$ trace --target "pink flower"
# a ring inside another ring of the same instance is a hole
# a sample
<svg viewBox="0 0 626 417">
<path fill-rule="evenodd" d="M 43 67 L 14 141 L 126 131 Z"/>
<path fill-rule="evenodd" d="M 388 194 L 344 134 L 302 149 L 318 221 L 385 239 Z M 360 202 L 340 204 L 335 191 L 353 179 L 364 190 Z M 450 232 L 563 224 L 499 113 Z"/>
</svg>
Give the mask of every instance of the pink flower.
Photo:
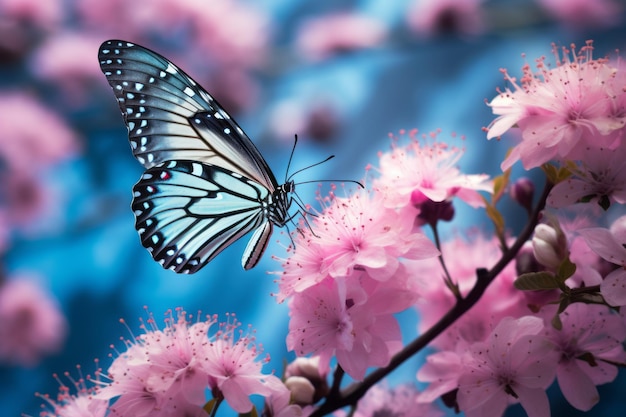
<svg viewBox="0 0 626 417">
<path fill-rule="evenodd" d="M 44 80 L 62 88 L 67 104 L 75 107 L 84 106 L 92 97 L 86 94 L 86 87 L 96 82 L 105 84 L 97 63 L 84 58 L 95 51 L 103 40 L 99 37 L 95 37 L 80 33 L 63 32 L 47 39 L 35 53 L 30 63 L 31 71 L 38 77 Z"/>
<path fill-rule="evenodd" d="M 24 21 L 36 24 L 46 28 L 52 28 L 56 26 L 62 21 L 64 13 L 64 3 L 60 0 L 52 0 L 43 2 L 35 0 L 0 0 L 0 15 L 19 21 Z"/>
<path fill-rule="evenodd" d="M 31 228 L 38 223 L 37 220 L 41 215 L 46 215 L 50 214 L 48 210 L 51 206 L 53 202 L 48 190 L 44 189 L 43 184 L 32 173 L 23 171 L 18 171 L 10 174 L 0 185 L 0 195 L 4 201 L 4 208 L 6 217 L 8 221 L 13 227 L 18 226 L 26 228 Z"/>
<path fill-rule="evenodd" d="M 431 403 L 435 401 L 440 397 L 446 394 L 454 392 L 459 387 L 459 379 L 466 371 L 465 362 L 469 360 L 469 356 L 467 352 L 467 344 L 460 340 L 454 351 L 443 351 L 434 353 L 427 356 L 425 362 L 418 371 L 416 376 L 418 381 L 430 383 L 424 391 L 417 396 L 417 403 Z"/>
<path fill-rule="evenodd" d="M 553 345 L 540 334 L 543 330 L 543 321 L 536 317 L 527 316 L 517 319 L 503 318 L 485 341 L 473 344 L 469 349 L 470 360 L 465 364 L 466 370 L 459 380 L 457 399 L 460 408 L 467 417 L 500 417 L 510 402 L 519 402 L 530 417 L 549 417 L 550 411 L 546 389 L 552 383 L 556 371 L 558 355 Z"/>
<path fill-rule="evenodd" d="M 63 120 L 49 109 L 29 95 L 16 92 L 0 94 L 0 126 L 2 126 L 2 135 L 0 135 L 0 156 L 12 171 L 20 170 L 29 172 L 33 171 L 33 167 L 42 167 L 59 162 L 75 155 L 79 149 L 78 137 Z"/>
<path fill-rule="evenodd" d="M 615 149 L 599 148 L 588 148 L 584 160 L 579 163 L 577 168 L 573 168 L 573 176 L 556 184 L 550 193 L 547 203 L 550 207 L 561 208 L 580 202 L 594 201 L 606 210 L 612 202 L 626 204 L 626 152 L 623 146 Z"/>
<path fill-rule="evenodd" d="M 379 189 L 385 196 L 385 207 L 402 209 L 412 204 L 418 206 L 425 201 L 442 202 L 457 197 L 474 207 L 482 207 L 484 202 L 478 191 L 491 191 L 492 187 L 487 175 L 466 175 L 461 173 L 456 165 L 463 154 L 463 149 L 451 147 L 444 143 L 434 141 L 429 145 L 424 135 L 421 142 L 417 136 L 417 129 L 409 132 L 410 142 L 405 146 L 401 147 L 394 143 L 391 152 L 380 154 L 380 178 L 375 180 L 374 187 Z M 435 132 L 431 137 L 437 137 Z"/>
<path fill-rule="evenodd" d="M 251 333 L 245 334 L 240 331 L 236 337 L 236 331 L 241 324 L 232 316 L 232 323 L 222 323 L 214 339 L 203 352 L 205 357 L 202 363 L 202 368 L 209 376 L 209 387 L 213 390 L 218 390 L 233 409 L 239 413 L 246 413 L 252 410 L 253 405 L 248 397 L 253 394 L 258 394 L 266 397 L 278 392 L 287 391 L 280 379 L 273 375 L 261 374 L 262 363 L 255 360 L 263 351 L 257 347 L 255 338 Z M 268 356 L 265 361 L 270 361 Z"/>
<path fill-rule="evenodd" d="M 421 404 L 416 402 L 419 393 L 413 385 L 405 384 L 390 388 L 385 384 L 380 384 L 372 387 L 367 392 L 359 401 L 353 416 L 356 417 L 374 417 L 378 416 L 411 417 L 415 416 L 426 417 L 440 417 L 444 414 L 438 407 L 433 404 Z"/>
<path fill-rule="evenodd" d="M 590 228 L 578 230 L 578 232 L 585 240 L 591 249 L 601 257 L 610 263 L 621 266 L 611 272 L 605 277 L 600 285 L 600 290 L 606 302 L 612 306 L 626 306 L 626 249 L 624 245 L 626 242 L 626 216 L 622 216 L 615 221 L 610 229 L 598 228 Z"/>
<path fill-rule="evenodd" d="M 439 252 L 431 241 L 420 231 L 413 231 L 414 218 L 400 215 L 393 210 L 385 207 L 382 194 L 359 190 L 346 199 L 332 196 L 326 201 L 322 201 L 326 206 L 322 213 L 310 220 L 310 227 L 301 225 L 301 233 L 294 234 L 295 252 L 283 264 L 284 271 L 279 282 L 280 291 L 277 295 L 279 302 L 292 295 L 314 285 L 329 276 L 335 278 L 350 276 L 356 270 L 366 271 L 371 278 L 382 281 L 390 280 L 399 268 L 400 258 L 419 259 L 437 256 Z"/>
<path fill-rule="evenodd" d="M 77 366 L 80 376 L 78 380 L 73 379 L 67 371 L 64 376 L 70 380 L 76 392 L 71 394 L 71 388 L 66 385 L 54 374 L 60 386 L 56 400 L 51 398 L 47 395 L 36 394 L 53 408 L 51 410 L 45 410 L 40 413 L 40 417 L 104 417 L 107 415 L 109 402 L 103 399 L 97 398 L 98 389 L 100 382 L 100 374 L 101 370 L 97 369 L 93 377 L 88 375 L 83 378 L 81 368 Z M 94 386 L 88 386 L 87 381 L 94 381 Z"/>
<path fill-rule="evenodd" d="M 517 276 L 515 263 L 511 262 L 498 276 L 486 291 L 481 300 L 446 331 L 432 342 L 431 346 L 446 350 L 454 350 L 460 339 L 469 343 L 483 341 L 490 330 L 504 317 L 509 316 L 518 317 L 529 313 L 523 293 L 513 288 L 513 282 Z M 442 252 L 448 270 L 452 279 L 459 287 L 464 297 L 476 285 L 476 268 L 491 268 L 501 257 L 499 242 L 495 239 L 488 240 L 476 232 L 469 240 L 457 238 L 443 243 Z M 413 275 L 420 277 L 421 287 L 416 290 L 420 296 L 415 306 L 420 316 L 419 333 L 423 333 L 444 315 L 455 304 L 455 298 L 443 281 L 444 272 L 438 260 L 434 258 L 420 261 L 407 261 L 407 267 Z"/>
<path fill-rule="evenodd" d="M 481 9 L 482 5 L 482 0 L 414 0 L 409 10 L 408 17 L 408 26 L 415 32 L 424 35 L 433 35 L 449 33 L 459 33 L 469 35 L 475 35 L 484 31 L 483 13 Z"/>
<path fill-rule="evenodd" d="M 563 22 L 568 23 L 577 27 L 593 26 L 604 27 L 619 23 L 621 10 L 618 4 L 612 0 L 539 0 L 538 3 L 547 11 L 552 15 Z"/>
<path fill-rule="evenodd" d="M 268 395 L 287 390 L 276 376 L 261 374 L 262 363 L 255 361 L 262 350 L 257 349 L 253 336 L 241 333 L 235 338 L 235 332 L 241 324 L 231 315 L 229 321 L 219 325 L 220 329 L 212 335 L 208 334 L 212 326 L 217 323 L 217 316 L 208 317 L 203 321 L 192 322 L 183 309 L 177 309 L 176 317 L 169 311 L 165 329 L 159 331 L 151 316 L 147 326 L 143 326 L 144 333 L 133 341 L 127 341 L 127 350 L 118 356 L 109 369 L 110 384 L 101 390 L 99 397 L 105 399 L 118 398 L 111 407 L 111 412 L 123 415 L 130 414 L 139 417 L 148 415 L 152 417 L 178 415 L 184 410 L 191 414 L 201 413 L 202 405 L 206 402 L 205 391 L 209 387 L 215 396 L 224 398 L 233 409 L 240 413 L 248 412 L 253 408 L 248 396 L 254 394 Z"/>
<path fill-rule="evenodd" d="M 560 389 L 567 400 L 572 406 L 580 410 L 589 411 L 599 400 L 599 394 L 595 386 L 613 381 L 617 377 L 618 369 L 613 363 L 623 363 L 626 357 L 622 343 L 626 337 L 626 328 L 620 316 L 612 313 L 606 306 L 577 303 L 568 306 L 560 316 L 563 326 L 560 331 L 547 324 L 545 328 L 545 335 L 555 344 L 557 352 L 561 355 L 556 374 Z M 555 309 L 550 307 L 547 316 L 549 321 L 554 313 Z M 585 361 L 583 355 L 591 355 L 591 359 Z"/>
<path fill-rule="evenodd" d="M 488 128 L 487 138 L 498 137 L 514 125 L 520 126 L 523 139 L 513 150 L 501 166 L 504 171 L 521 159 L 525 169 L 531 169 L 553 159 L 575 160 L 584 159 L 589 148 L 618 148 L 626 121 L 621 109 L 626 95 L 622 87 L 626 82 L 626 71 L 610 65 L 606 59 L 592 59 L 592 45 L 589 41 L 577 54 L 573 45 L 571 51 L 565 48 L 561 59 L 557 47 L 553 47 L 558 67 L 549 70 L 542 58 L 537 60 L 538 75 L 532 72 L 529 65 L 524 66 L 521 86 L 504 69 L 505 79 L 513 85 L 514 92 L 507 88 L 489 103 L 494 113 L 499 116 Z"/>
<path fill-rule="evenodd" d="M 374 18 L 354 13 L 343 13 L 306 20 L 302 23 L 297 36 L 296 43 L 297 50 L 302 52 L 305 56 L 313 60 L 319 60 L 324 59 L 334 54 L 353 50 L 373 47 L 381 43 L 387 35 L 387 29 L 382 22 Z"/>
<path fill-rule="evenodd" d="M 359 380 L 363 378 L 368 367 L 386 365 L 393 354 L 401 348 L 401 336 L 399 326 L 393 314 L 409 306 L 413 298 L 399 288 L 391 289 L 392 282 L 382 283 L 361 274 L 362 284 L 355 275 L 346 279 L 340 278 L 336 279 L 328 278 L 315 285 L 295 295 L 290 302 L 290 319 L 287 346 L 299 356 L 311 354 L 320 356 L 320 370 L 327 373 L 330 359 L 335 355 L 339 365 L 354 379 Z"/>
<path fill-rule="evenodd" d="M 32 277 L 19 276 L 4 282 L 0 288 L 0 361 L 23 366 L 35 366 L 43 356 L 58 352 L 62 346 L 67 333 L 67 323 L 57 303 L 45 289 Z"/>
</svg>

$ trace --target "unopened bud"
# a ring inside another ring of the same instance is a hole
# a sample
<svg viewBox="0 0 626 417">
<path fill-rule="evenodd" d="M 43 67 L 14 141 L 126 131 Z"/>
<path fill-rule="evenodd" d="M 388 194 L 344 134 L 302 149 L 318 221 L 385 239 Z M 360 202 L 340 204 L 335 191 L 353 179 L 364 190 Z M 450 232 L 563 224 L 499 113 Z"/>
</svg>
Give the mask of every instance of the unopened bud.
<svg viewBox="0 0 626 417">
<path fill-rule="evenodd" d="M 314 389 L 313 400 L 307 404 L 312 404 L 316 402 L 327 394 L 329 389 L 326 377 L 327 377 L 326 373 L 321 372 L 318 355 L 310 358 L 301 357 L 297 358 L 292 362 L 287 365 L 285 372 L 286 381 L 291 378 L 298 377 L 306 378 L 313 387 Z"/>
<path fill-rule="evenodd" d="M 315 393 L 315 388 L 311 382 L 307 378 L 299 376 L 291 376 L 286 379 L 284 383 L 286 387 L 290 390 L 293 403 L 303 406 L 313 404 Z"/>
<path fill-rule="evenodd" d="M 533 198 L 535 189 L 534 184 L 529 178 L 523 177 L 512 184 L 510 190 L 510 194 L 511 198 L 523 207 L 528 211 L 531 211 L 532 209 Z"/>
<path fill-rule="evenodd" d="M 536 260 L 531 242 L 526 242 L 520 250 L 517 255 L 515 259 L 516 271 L 517 275 L 521 275 L 526 273 L 537 272 L 545 270 L 545 267 Z"/>
<path fill-rule="evenodd" d="M 426 223 L 434 226 L 438 221 L 451 221 L 455 214 L 454 207 L 450 201 L 435 202 L 431 200 L 427 200 L 419 205 L 420 212 L 417 217 Z"/>
<path fill-rule="evenodd" d="M 538 262 L 547 267 L 552 268 L 558 268 L 565 259 L 567 255 L 567 241 L 565 236 L 559 226 L 555 227 L 545 224 L 540 224 L 536 226 L 534 236 L 532 242 L 534 255 Z"/>
</svg>

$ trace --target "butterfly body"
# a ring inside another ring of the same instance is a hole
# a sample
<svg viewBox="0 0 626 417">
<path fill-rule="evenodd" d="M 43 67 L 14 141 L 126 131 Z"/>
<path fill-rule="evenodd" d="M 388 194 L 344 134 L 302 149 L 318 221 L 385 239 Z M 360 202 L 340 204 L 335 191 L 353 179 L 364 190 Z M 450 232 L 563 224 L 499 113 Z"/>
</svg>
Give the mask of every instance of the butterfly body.
<svg viewBox="0 0 626 417">
<path fill-rule="evenodd" d="M 152 51 L 129 42 L 113 40 L 102 43 L 99 52 L 100 66 L 114 92 L 127 127 L 133 155 L 147 169 L 133 189 L 132 209 L 135 215 L 135 224 L 143 245 L 160 265 L 180 273 L 194 273 L 203 267 L 228 246 L 248 233 L 253 232 L 242 258 L 242 266 L 248 270 L 257 264 L 268 243 L 274 225 L 282 227 L 291 219 L 289 212 L 295 187 L 292 181 L 279 185 L 263 157 L 243 131 L 217 101 L 192 79 L 167 59 Z"/>
</svg>

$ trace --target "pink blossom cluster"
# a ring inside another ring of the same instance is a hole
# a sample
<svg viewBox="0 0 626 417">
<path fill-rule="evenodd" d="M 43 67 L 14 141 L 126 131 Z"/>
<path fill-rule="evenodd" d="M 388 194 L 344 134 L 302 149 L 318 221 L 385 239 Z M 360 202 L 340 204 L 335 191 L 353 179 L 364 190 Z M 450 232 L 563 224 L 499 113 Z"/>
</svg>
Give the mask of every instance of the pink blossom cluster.
<svg viewBox="0 0 626 417">
<path fill-rule="evenodd" d="M 49 206 L 49 191 L 42 183 L 42 174 L 51 166 L 74 156 L 78 153 L 80 146 L 77 135 L 65 122 L 61 117 L 31 95 L 19 92 L 0 92 L 0 124 L 2 128 L 0 135 L 0 160 L 4 179 L 0 185 L 0 217 L 5 218 L 9 228 L 22 227 L 34 223 Z"/>
<path fill-rule="evenodd" d="M 396 138 L 391 151 L 380 155 L 380 175 L 371 191 L 358 190 L 346 197 L 337 197 L 333 191 L 328 198 L 320 198 L 324 210 L 302 221 L 299 232 L 293 235 L 296 250 L 283 263 L 283 270 L 278 281 L 279 291 L 276 296 L 279 303 L 289 298 L 290 318 L 287 346 L 299 355 L 319 355 L 321 369 L 328 369 L 331 358 L 336 357 L 338 364 L 355 380 L 361 380 L 370 366 L 385 366 L 402 345 L 399 326 L 394 314 L 409 308 L 424 294 L 425 278 L 411 267 L 413 262 L 433 262 L 439 251 L 419 227 L 426 222 L 418 218 L 427 203 L 450 203 L 455 196 L 476 206 L 483 204 L 477 191 L 491 188 L 485 175 L 464 175 L 454 166 L 462 154 L 462 149 L 446 147 L 443 143 L 417 140 L 416 131 L 412 131 L 407 145 L 401 146 Z"/>
<path fill-rule="evenodd" d="M 0 93 L 0 173 L 3 179 L 0 183 L 0 255 L 10 249 L 12 236 L 16 231 L 31 232 L 44 224 L 43 217 L 53 211 L 49 189 L 44 183 L 43 174 L 52 166 L 76 154 L 79 148 L 77 135 L 62 118 L 30 94 L 13 91 Z M 67 323 L 58 303 L 39 279 L 22 273 L 5 274 L 3 270 L 0 274 L 0 362 L 14 366 L 34 367 L 46 356 L 57 353 L 61 348 L 67 334 Z M 4 2 L 0 7 L 9 7 L 10 3 Z"/>
<path fill-rule="evenodd" d="M 626 216 L 617 217 L 609 228 L 602 227 L 602 210 L 614 205 L 616 210 L 623 210 L 623 192 L 626 175 L 622 168 L 626 79 L 619 63 L 612 64 L 606 59 L 592 59 L 590 42 L 570 59 L 567 49 L 555 68 L 547 68 L 543 58 L 538 60 L 539 74 L 534 74 L 527 65 L 520 84 L 505 72 L 505 77 L 515 88 L 502 92 L 489 103 L 498 118 L 489 126 L 488 137 L 497 137 L 515 125 L 521 131 L 521 139 L 501 166 L 506 170 L 520 159 L 527 170 L 545 164 L 556 164 L 564 170 L 556 176 L 557 168 L 544 168 L 555 184 L 546 200 L 551 209 L 569 209 L 575 216 L 569 219 L 562 211 L 543 211 L 542 222 L 535 226 L 533 236 L 495 278 L 477 303 L 444 331 L 430 344 L 439 350 L 428 356 L 425 365 L 416 373 L 419 381 L 431 383 L 419 396 L 419 401 L 428 403 L 441 396 L 469 416 L 500 417 L 509 405 L 519 403 L 529 416 L 549 417 L 550 409 L 546 389 L 556 381 L 564 398 L 576 409 L 587 411 L 601 400 L 596 386 L 613 381 L 625 359 L 626 321 L 615 309 L 626 305 Z M 428 330 L 473 289 L 481 275 L 476 272 L 478 268 L 490 268 L 500 260 L 513 240 L 503 237 L 489 240 L 478 234 L 467 241 L 458 238 L 442 244 L 441 251 L 446 267 L 429 259 L 409 262 L 408 267 L 429 276 L 450 276 L 459 293 L 451 292 L 449 282 L 430 280 L 416 306 L 421 317 L 420 332 Z M 530 212 L 534 186 L 526 182 L 513 185 L 512 196 Z M 597 202 L 586 208 L 579 203 Z"/>
<path fill-rule="evenodd" d="M 556 65 L 553 69 L 546 63 L 544 57 L 537 59 L 535 73 L 528 64 L 523 67 L 523 76 L 519 82 L 502 69 L 506 79 L 514 89 L 507 88 L 488 103 L 497 117 L 488 128 L 487 138 L 499 137 L 514 126 L 519 127 L 522 138 L 502 164 L 502 169 L 507 169 L 520 159 L 527 170 L 550 161 L 581 161 L 581 176 L 598 167 L 599 160 L 612 161 L 607 172 L 601 175 L 601 179 L 613 179 L 619 176 L 624 153 L 622 144 L 626 120 L 624 113 L 626 102 L 626 72 L 620 62 L 612 62 L 606 58 L 594 59 L 592 41 L 577 51 L 575 46 L 559 49 L 553 45 Z"/>
<path fill-rule="evenodd" d="M 545 390 L 556 379 L 563 394 L 570 404 L 579 410 L 589 410 L 600 400 L 595 386 L 610 382 L 618 375 L 615 363 L 624 361 L 626 357 L 622 343 L 626 338 L 626 327 L 622 317 L 612 313 L 608 306 L 577 303 L 571 305 L 560 315 L 563 325 L 561 330 L 555 329 L 551 321 L 557 309 L 548 303 L 558 298 L 558 294 L 547 291 L 540 293 L 518 291 L 513 284 L 523 266 L 512 262 L 497 277 L 476 305 L 461 317 L 431 344 L 439 351 L 428 356 L 425 364 L 417 374 L 418 380 L 431 383 L 419 397 L 419 401 L 428 403 L 441 396 L 452 396 L 456 405 L 469 416 L 501 416 L 507 406 L 519 402 L 530 416 L 550 416 L 549 405 Z M 463 296 L 475 285 L 477 267 L 491 267 L 499 258 L 499 245 L 495 240 L 489 241 L 480 236 L 476 236 L 469 242 L 457 238 L 444 244 L 442 250 L 448 272 L 459 286 Z M 455 299 L 442 281 L 432 280 L 416 307 L 422 318 L 419 327 L 420 332 L 426 331 L 454 305 Z M 576 238 L 568 248 L 572 259 L 584 265 L 600 265 L 581 238 Z M 441 265 L 425 260 L 412 262 L 410 266 L 430 276 L 443 275 Z M 581 277 L 575 275 L 567 282 L 571 285 L 595 285 L 586 272 L 587 283 L 581 283 Z M 518 257 L 520 261 L 525 258 L 523 250 Z"/>
<path fill-rule="evenodd" d="M 408 308 L 416 299 L 416 282 L 400 261 L 401 257 L 418 259 L 437 255 L 438 251 L 423 233 L 413 230 L 413 218 L 399 215 L 395 210 L 384 208 L 382 194 L 359 190 L 348 197 L 330 197 L 323 212 L 310 220 L 310 225 L 301 227 L 301 232 L 294 239 L 297 250 L 284 262 L 277 298 L 280 302 L 289 297 L 290 319 L 287 346 L 299 356 L 310 354 L 320 356 L 322 369 L 328 369 L 330 358 L 335 357 L 343 369 L 355 379 L 362 379 L 369 366 L 384 366 L 401 347 L 400 328 L 393 314 Z"/>
<path fill-rule="evenodd" d="M 300 407 L 290 403 L 290 391 L 275 374 L 262 374 L 263 363 L 270 361 L 267 356 L 259 360 L 263 353 L 261 345 L 257 343 L 252 328 L 244 331 L 234 315 L 227 315 L 226 322 L 218 322 L 217 314 L 200 319 L 200 312 L 195 318 L 179 308 L 175 312 L 167 311 L 164 328 L 159 328 L 151 313 L 142 326 L 143 334 L 124 341 L 125 350 L 119 352 L 106 372 L 99 371 L 93 379 L 94 385 L 88 389 L 82 381 L 77 386 L 77 393 L 70 396 L 68 387 L 61 383 L 60 393 L 56 401 L 45 397 L 53 409 L 45 417 L 60 416 L 64 417 L 145 416 L 166 417 L 184 416 L 205 417 L 224 401 L 239 414 L 251 412 L 254 406 L 249 395 L 257 394 L 267 398 L 268 404 L 274 405 L 275 416 L 292 417 L 303 415 Z M 207 390 L 212 396 L 207 400 Z"/>
</svg>

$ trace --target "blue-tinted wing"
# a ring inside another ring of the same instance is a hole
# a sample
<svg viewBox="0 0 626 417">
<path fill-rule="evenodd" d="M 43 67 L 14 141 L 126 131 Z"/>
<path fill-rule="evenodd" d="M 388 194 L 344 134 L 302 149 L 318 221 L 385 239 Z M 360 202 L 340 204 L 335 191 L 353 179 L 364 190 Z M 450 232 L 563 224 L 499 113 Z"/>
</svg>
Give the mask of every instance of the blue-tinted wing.
<svg viewBox="0 0 626 417">
<path fill-rule="evenodd" d="M 242 259 L 243 268 L 249 269 L 256 265 L 266 246 L 272 231 L 272 224 L 267 218 L 262 202 L 270 192 L 262 185 L 222 168 L 193 161 L 170 161 L 148 169 L 134 187 L 134 195 L 132 205 L 136 220 L 135 225 L 140 235 L 142 243 L 151 253 L 153 258 L 165 267 L 180 273 L 194 273 L 210 261 L 229 245 L 249 232 L 255 230 Z"/>
<path fill-rule="evenodd" d="M 261 154 L 243 131 L 215 99 L 179 68 L 161 55 L 142 47 L 125 41 L 109 40 L 101 45 L 98 55 L 100 66 L 115 94 L 129 132 L 129 138 L 133 154 L 147 169 L 169 160 L 195 160 L 219 166 L 259 182 L 273 192 L 277 187 L 276 179 Z"/>
</svg>

